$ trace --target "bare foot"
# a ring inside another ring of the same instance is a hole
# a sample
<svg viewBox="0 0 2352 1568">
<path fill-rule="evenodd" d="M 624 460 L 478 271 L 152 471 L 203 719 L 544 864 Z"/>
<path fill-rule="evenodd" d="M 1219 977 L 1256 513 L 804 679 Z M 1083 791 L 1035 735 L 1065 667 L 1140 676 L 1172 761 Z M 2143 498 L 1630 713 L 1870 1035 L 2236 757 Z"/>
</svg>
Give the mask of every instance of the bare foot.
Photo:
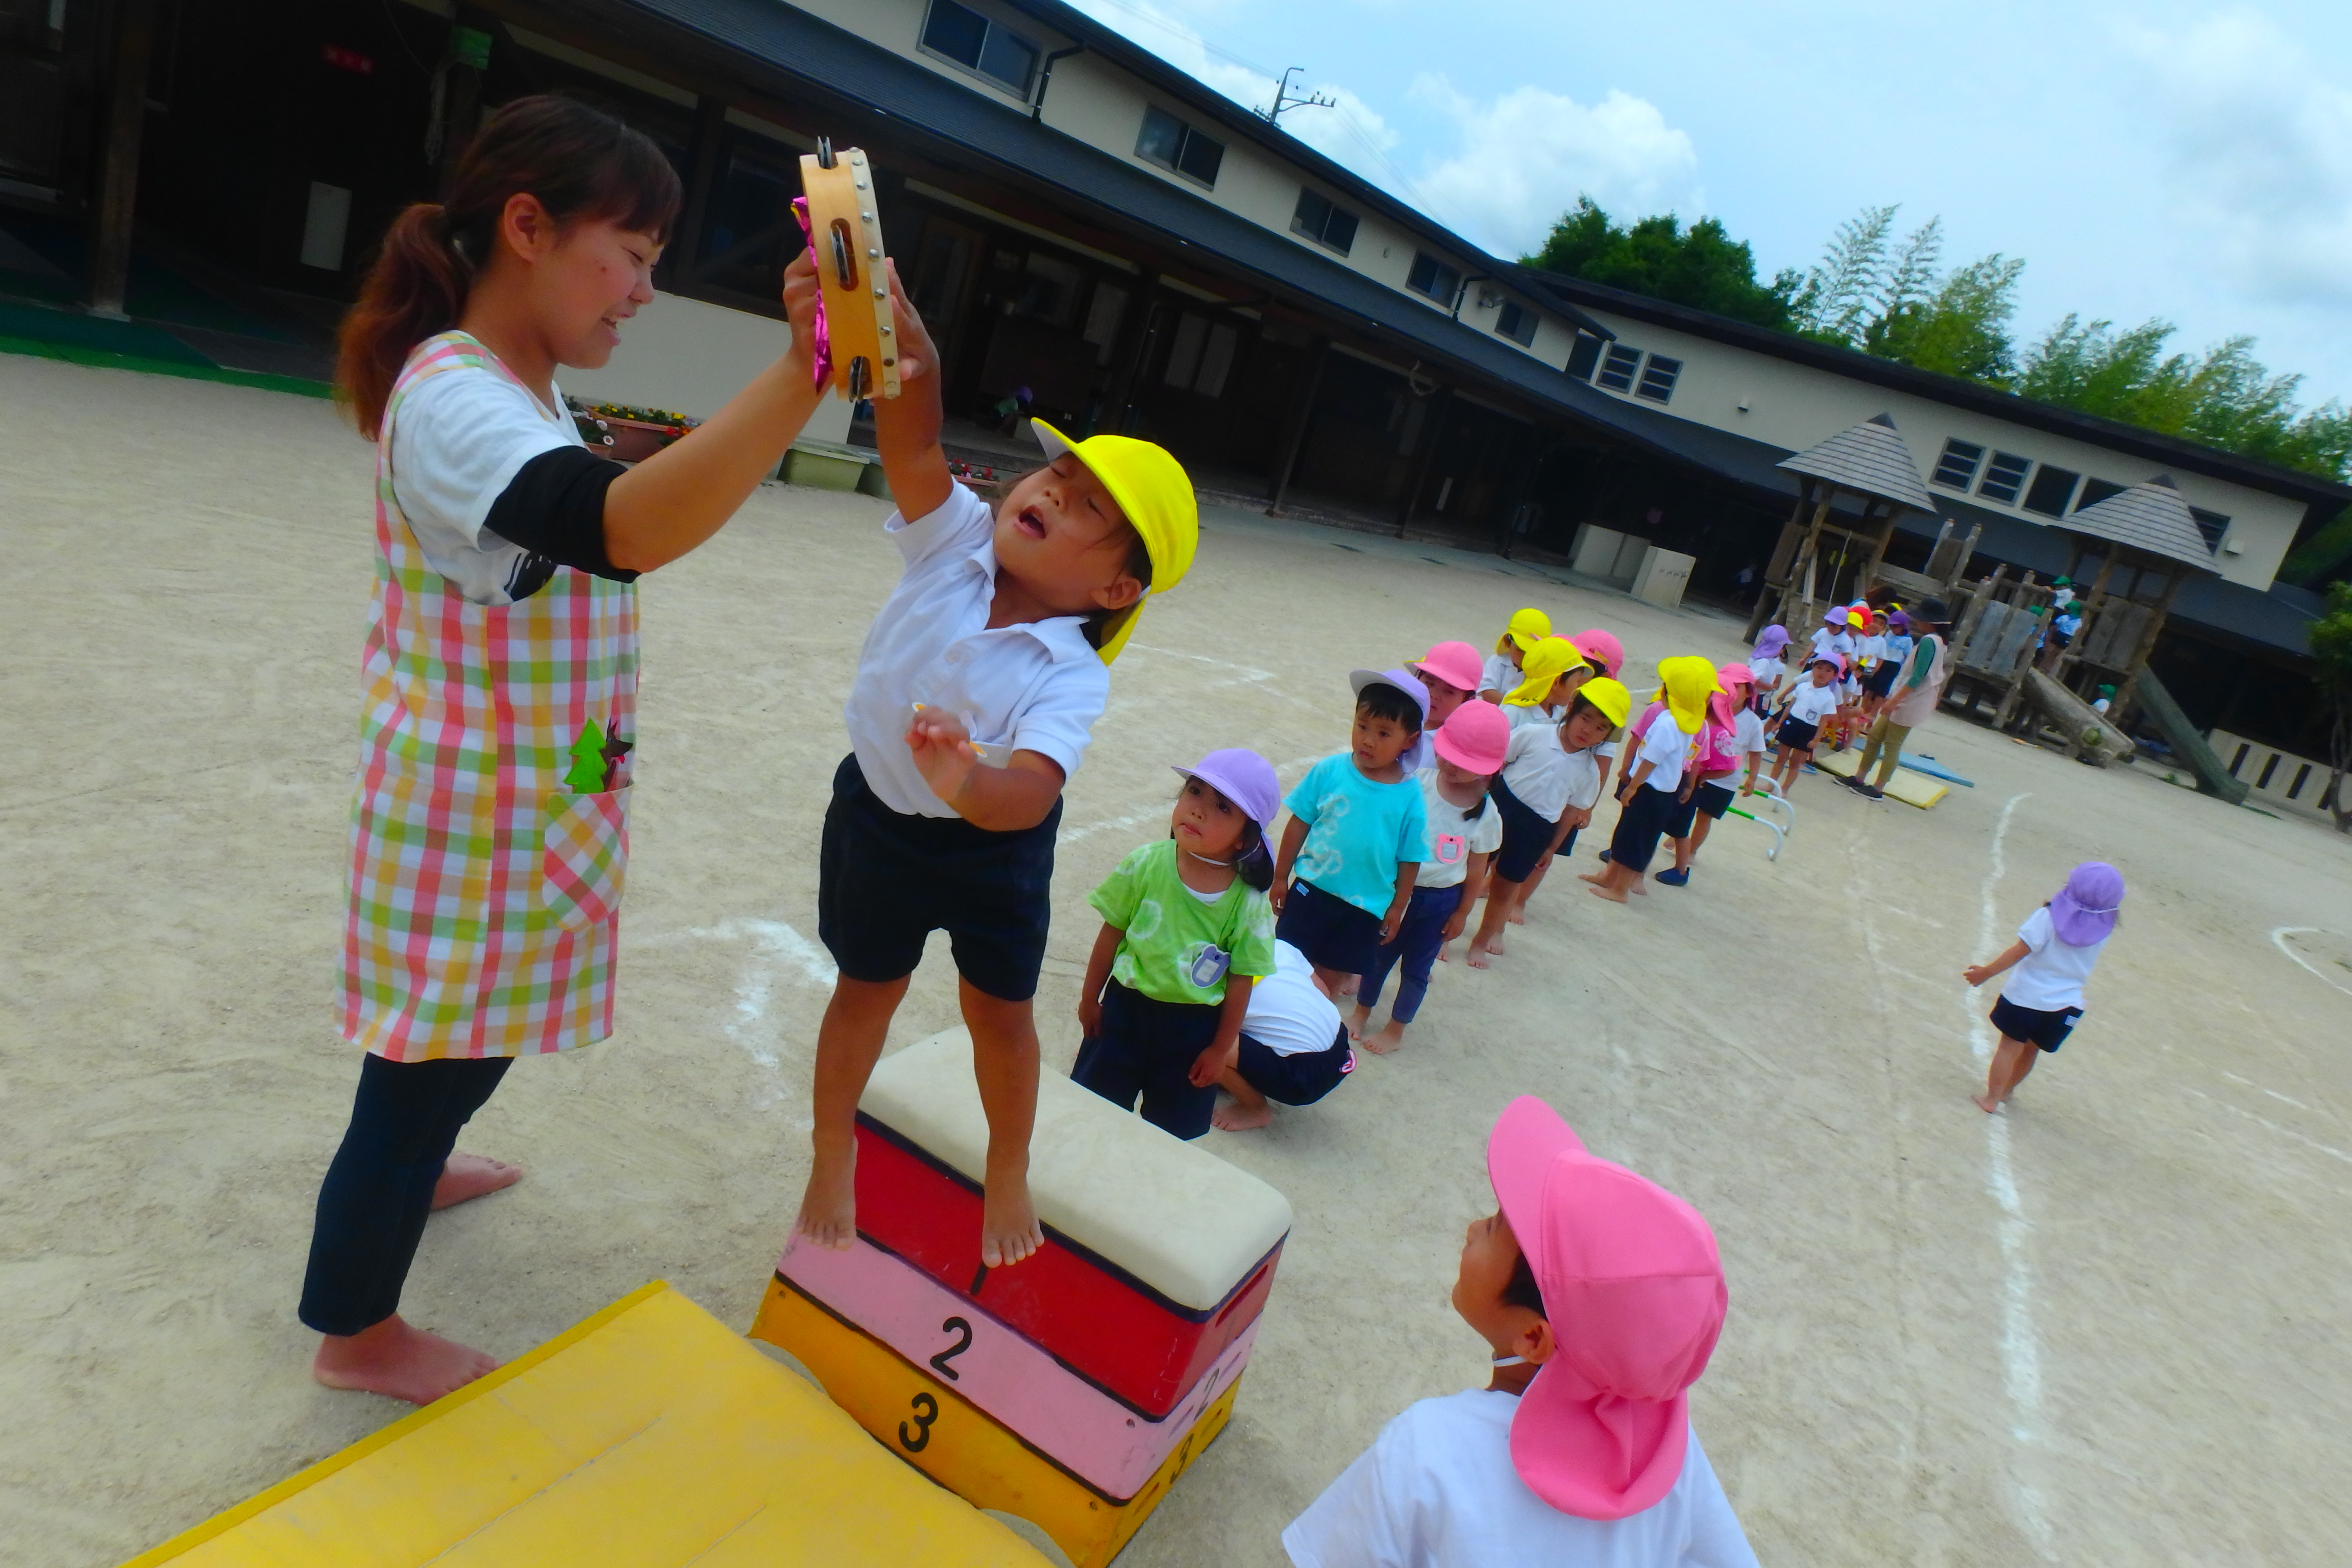
<svg viewBox="0 0 2352 1568">
<path fill-rule="evenodd" d="M 1498 930 L 1496 935 L 1485 941 L 1484 945 L 1487 954 L 1500 956 L 1506 952 L 1506 932 Z"/>
<path fill-rule="evenodd" d="M 792 1234 L 830 1250 L 849 1250 L 856 1238 L 855 1194 L 855 1148 L 835 1162 L 820 1155 L 814 1161 L 803 1200 Z"/>
<path fill-rule="evenodd" d="M 1971 1097 L 1980 1110 L 1990 1114 L 1998 1110 L 2001 1102 L 1987 1094 L 1979 1094 Z"/>
<path fill-rule="evenodd" d="M 458 1152 L 449 1155 L 435 1189 L 430 1208 L 437 1211 L 514 1184 L 524 1174 L 520 1166 L 482 1156 Z"/>
<path fill-rule="evenodd" d="M 1610 872 L 1605 866 L 1602 869 L 1591 873 L 1580 874 L 1579 879 L 1597 887 L 1608 882 Z"/>
<path fill-rule="evenodd" d="M 1360 1038 L 1370 1020 L 1370 1006 L 1359 1004 L 1346 1024 L 1351 1040 Z"/>
<path fill-rule="evenodd" d="M 1635 894 L 1641 896 L 1647 896 L 1649 889 L 1645 881 L 1637 879 L 1633 884 L 1631 890 Z"/>
<path fill-rule="evenodd" d="M 1466 950 L 1465 962 L 1469 967 L 1484 970 L 1489 967 L 1486 958 L 1488 949 L 1485 943 L 1474 939 Z"/>
<path fill-rule="evenodd" d="M 1622 904 L 1628 901 L 1626 893 L 1611 886 L 1595 885 L 1590 889 L 1594 896 Z"/>
<path fill-rule="evenodd" d="M 315 1381 L 331 1388 L 371 1392 L 424 1406 L 496 1369 L 499 1363 L 491 1356 L 407 1324 L 396 1314 L 352 1336 L 324 1336 L 312 1365 Z"/>
<path fill-rule="evenodd" d="M 1335 994 L 1342 996 L 1354 996 L 1357 993 L 1360 979 L 1360 975 L 1350 973 L 1342 977 L 1335 989 Z"/>
<path fill-rule="evenodd" d="M 1437 962 L 1444 963 L 1451 963 L 1450 955 L 1451 939 L 1447 939 L 1441 945 L 1436 955 Z"/>
<path fill-rule="evenodd" d="M 1514 925 L 1522 925 L 1526 924 L 1525 906 L 1521 905 L 1511 911 L 1507 917 L 1507 923 Z"/>
<path fill-rule="evenodd" d="M 1273 1115 L 1270 1102 L 1263 1101 L 1255 1108 L 1243 1106 L 1238 1100 L 1228 1100 L 1221 1103 L 1213 1112 L 1213 1122 L 1217 1128 L 1231 1131 L 1249 1131 L 1263 1128 L 1270 1124 Z"/>
<path fill-rule="evenodd" d="M 985 1268 L 994 1268 L 1018 1263 L 1039 1250 L 1045 1238 L 1024 1176 L 988 1179 L 984 1187 L 982 1261 Z"/>
<path fill-rule="evenodd" d="M 1389 1023 L 1376 1034 L 1361 1038 L 1360 1042 L 1365 1049 L 1375 1054 L 1390 1054 L 1398 1049 L 1403 1042 L 1403 1026 L 1391 1017 Z"/>
</svg>

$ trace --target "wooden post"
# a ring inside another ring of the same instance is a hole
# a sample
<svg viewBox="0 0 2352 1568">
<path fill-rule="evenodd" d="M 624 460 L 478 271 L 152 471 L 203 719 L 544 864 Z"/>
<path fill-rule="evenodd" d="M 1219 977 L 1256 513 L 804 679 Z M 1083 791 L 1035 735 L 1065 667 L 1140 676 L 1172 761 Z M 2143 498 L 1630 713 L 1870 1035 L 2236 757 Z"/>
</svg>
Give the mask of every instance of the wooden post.
<svg viewBox="0 0 2352 1568">
<path fill-rule="evenodd" d="M 1295 404 L 1276 466 L 1268 510 L 1269 515 L 1281 515 L 1292 485 L 1327 364 L 1333 352 L 1331 339 L 1318 339 L 1303 390 Z"/>
<path fill-rule="evenodd" d="M 1430 413 L 1425 422 L 1427 444 L 1412 466 L 1412 474 L 1399 510 L 1397 527 L 1399 537 L 1404 537 L 1416 517 L 1420 494 L 1424 488 L 1444 433 L 1444 421 L 1450 409 L 1453 389 L 1449 386 L 1443 386 L 1432 395 Z"/>
<path fill-rule="evenodd" d="M 2084 595 L 2085 613 L 2074 638 L 2052 663 L 2049 672 L 2063 684 L 2066 668 L 2080 658 L 2078 648 L 2087 644 L 2092 628 L 2105 610 L 2108 598 L 2106 586 L 2124 548 L 2120 542 L 2110 542 L 2107 553 L 2102 561 L 2089 595 Z M 2057 613 L 2053 601 L 2053 616 Z"/>
<path fill-rule="evenodd" d="M 2186 574 L 2186 569 L 2176 563 L 2152 612 L 2106 715 L 2109 726 L 2123 735 L 2128 735 L 2139 676 L 2144 670 Z"/>
<path fill-rule="evenodd" d="M 1790 586 L 1799 590 L 1797 625 L 1790 627 L 1793 637 L 1803 637 L 1815 616 L 1814 595 L 1816 568 L 1822 534 L 1837 488 L 1823 480 L 1802 542 L 1790 567 Z M 1789 601 L 1784 597 L 1782 606 L 1784 626 L 1789 622 L 1786 613 Z"/>
<path fill-rule="evenodd" d="M 117 19 L 96 230 L 92 237 L 88 310 L 92 316 L 119 321 L 127 320 L 126 304 L 141 151 L 153 32 L 154 0 L 122 0 Z"/>
<path fill-rule="evenodd" d="M 1790 515 L 1783 526 L 1759 587 L 1758 600 L 1746 626 L 1746 637 L 1752 642 L 1759 634 L 1774 611 L 1783 604 L 1801 533 L 1802 521 L 1813 481 L 1800 475 L 1800 489 Z"/>
</svg>

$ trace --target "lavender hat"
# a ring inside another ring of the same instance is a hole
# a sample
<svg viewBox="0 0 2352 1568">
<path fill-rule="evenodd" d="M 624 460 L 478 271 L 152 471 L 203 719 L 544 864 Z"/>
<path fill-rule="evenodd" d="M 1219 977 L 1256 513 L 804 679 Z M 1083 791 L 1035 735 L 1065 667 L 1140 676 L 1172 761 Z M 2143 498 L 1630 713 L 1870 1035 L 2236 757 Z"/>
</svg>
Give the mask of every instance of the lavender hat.
<svg viewBox="0 0 2352 1568">
<path fill-rule="evenodd" d="M 1209 785 L 1237 805 L 1265 832 L 1269 833 L 1280 808 L 1280 788 L 1275 767 L 1255 751 L 1236 748 L 1211 752 L 1192 767 L 1174 766 L 1171 770 Z"/>
<path fill-rule="evenodd" d="M 2125 881 L 2119 869 L 2105 862 L 2085 862 L 2074 868 L 2064 889 L 2049 902 L 2055 933 L 2060 940 L 2073 946 L 2090 946 L 2104 940 L 2112 932 L 2125 891 Z"/>
<path fill-rule="evenodd" d="M 1429 700 L 1428 689 L 1419 679 L 1401 668 L 1381 671 L 1357 669 L 1350 672 L 1350 684 L 1359 697 L 1369 685 L 1392 685 L 1413 700 L 1419 708 L 1423 728 L 1420 735 L 1398 758 L 1399 764 L 1409 776 L 1434 764 L 1433 728 L 1428 724 Z"/>
</svg>

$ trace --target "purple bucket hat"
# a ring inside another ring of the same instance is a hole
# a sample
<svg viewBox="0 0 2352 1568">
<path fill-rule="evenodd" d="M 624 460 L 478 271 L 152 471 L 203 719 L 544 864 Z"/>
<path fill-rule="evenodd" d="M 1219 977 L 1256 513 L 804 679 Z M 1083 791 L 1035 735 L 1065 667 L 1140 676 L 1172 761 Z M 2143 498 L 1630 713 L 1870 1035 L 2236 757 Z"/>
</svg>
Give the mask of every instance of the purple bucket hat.
<svg viewBox="0 0 2352 1568">
<path fill-rule="evenodd" d="M 1790 635 L 1785 627 L 1776 623 L 1764 627 L 1753 647 L 1753 657 L 1768 658 L 1776 658 L 1790 642 Z"/>
<path fill-rule="evenodd" d="M 1280 787 L 1274 765 L 1254 751 L 1237 748 L 1211 752 L 1192 767 L 1173 766 L 1171 770 L 1211 786 L 1241 808 L 1265 833 L 1270 833 L 1280 806 Z"/>
<path fill-rule="evenodd" d="M 2090 946 L 2104 940 L 2112 932 L 2125 892 L 2124 878 L 2117 868 L 2105 862 L 2085 862 L 2074 868 L 2064 889 L 2049 902 L 2056 937 L 2073 946 Z"/>
</svg>

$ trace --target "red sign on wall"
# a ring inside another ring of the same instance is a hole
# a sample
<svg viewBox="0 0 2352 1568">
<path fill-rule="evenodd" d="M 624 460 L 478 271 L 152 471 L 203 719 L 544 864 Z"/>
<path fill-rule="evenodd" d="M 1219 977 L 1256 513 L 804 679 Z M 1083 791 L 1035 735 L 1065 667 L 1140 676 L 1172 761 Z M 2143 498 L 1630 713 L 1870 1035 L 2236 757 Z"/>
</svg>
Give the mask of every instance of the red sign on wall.
<svg viewBox="0 0 2352 1568">
<path fill-rule="evenodd" d="M 375 68 L 373 58 L 352 49 L 331 44 L 323 44 L 320 47 L 320 58 L 331 67 L 362 76 L 372 75 Z"/>
</svg>

